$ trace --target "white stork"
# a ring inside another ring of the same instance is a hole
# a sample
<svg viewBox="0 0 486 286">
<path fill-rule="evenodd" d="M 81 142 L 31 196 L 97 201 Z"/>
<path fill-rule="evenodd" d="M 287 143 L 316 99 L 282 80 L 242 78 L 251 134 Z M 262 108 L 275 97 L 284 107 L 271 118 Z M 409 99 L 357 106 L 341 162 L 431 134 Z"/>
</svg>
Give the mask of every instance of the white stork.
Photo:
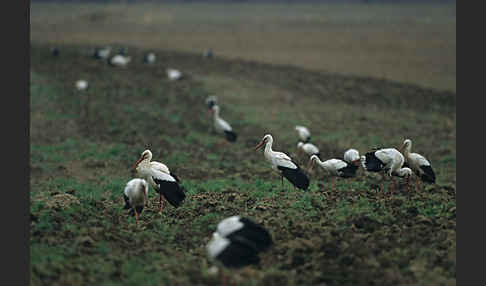
<svg viewBox="0 0 486 286">
<path fill-rule="evenodd" d="M 239 216 L 232 216 L 221 221 L 217 226 L 217 230 L 213 233 L 212 238 L 206 246 L 207 255 L 210 261 L 215 262 L 220 265 L 230 268 L 240 268 L 252 264 L 256 264 L 260 262 L 259 254 L 267 250 L 273 245 L 273 241 L 271 235 L 262 225 L 258 224 L 247 218 Z M 224 279 L 221 271 L 221 278 Z"/>
<path fill-rule="evenodd" d="M 317 155 L 312 155 L 310 159 L 310 169 L 315 162 L 325 170 L 332 176 L 332 191 L 336 190 L 335 189 L 335 177 L 348 178 L 354 177 L 358 168 L 355 164 L 351 164 L 344 161 L 340 159 L 330 159 L 323 162 L 320 159 Z"/>
<path fill-rule="evenodd" d="M 220 109 L 218 105 L 213 105 L 211 109 L 212 114 L 213 112 L 214 126 L 214 130 L 218 133 L 224 134 L 226 139 L 230 142 L 235 142 L 237 138 L 237 135 L 233 130 L 229 123 L 227 122 L 219 116 L 219 113 Z"/>
<path fill-rule="evenodd" d="M 308 143 L 298 142 L 297 147 L 298 152 L 302 152 L 306 154 L 308 156 L 316 155 L 319 157 L 320 155 L 318 147 L 311 143 Z"/>
<path fill-rule="evenodd" d="M 297 125 L 296 127 L 295 125 L 295 129 L 298 133 L 298 135 L 301 141 L 304 141 L 302 142 L 306 143 L 310 141 L 310 132 L 306 127 Z"/>
<path fill-rule="evenodd" d="M 135 164 L 135 168 L 140 177 L 145 178 L 159 195 L 159 212 L 162 212 L 162 196 L 172 205 L 176 208 L 180 206 L 185 197 L 185 193 L 179 185 L 180 181 L 175 174 L 171 173 L 165 164 L 158 162 L 151 162 L 152 154 L 150 150 L 145 150 Z"/>
<path fill-rule="evenodd" d="M 168 79 L 174 81 L 174 80 L 178 80 L 182 78 L 182 74 L 179 70 L 168 68 L 166 71 Z"/>
<path fill-rule="evenodd" d="M 136 222 L 138 225 L 139 216 L 142 212 L 146 202 L 147 202 L 148 188 L 148 183 L 143 179 L 138 178 L 134 178 L 127 183 L 123 192 L 123 196 L 125 203 L 124 209 L 132 209 L 136 217 Z"/>
<path fill-rule="evenodd" d="M 109 56 L 111 52 L 111 48 L 112 47 L 108 46 L 104 48 L 95 48 L 95 50 L 93 54 L 93 58 L 98 59 L 108 59 Z"/>
<path fill-rule="evenodd" d="M 272 150 L 273 138 L 270 134 L 266 134 L 263 138 L 259 144 L 254 148 L 257 150 L 265 145 L 264 152 L 264 156 L 267 161 L 271 164 L 272 169 L 280 174 L 282 181 L 283 186 L 283 176 L 292 183 L 295 189 L 296 187 L 300 189 L 306 190 L 310 183 L 310 179 L 306 176 L 297 163 L 292 160 L 289 156 L 281 152 L 277 152 Z"/>
<path fill-rule="evenodd" d="M 126 67 L 127 64 L 131 61 L 131 57 L 130 56 L 126 56 L 119 54 L 116 55 L 109 59 L 109 64 L 112 66 Z"/>
<path fill-rule="evenodd" d="M 144 55 L 144 63 L 151 64 L 153 64 L 155 62 L 156 58 L 156 56 L 154 52 L 149 52 Z"/>
<path fill-rule="evenodd" d="M 409 166 L 412 170 L 417 176 L 417 182 L 416 187 L 419 183 L 419 177 L 423 182 L 430 183 L 435 183 L 436 178 L 435 173 L 432 168 L 430 163 L 425 157 L 420 154 L 416 153 L 411 153 L 412 143 L 411 139 L 406 139 L 403 143 L 399 150 L 402 152 L 405 158 L 405 165 Z"/>
<path fill-rule="evenodd" d="M 404 161 L 404 157 L 397 149 L 393 148 L 384 148 L 382 149 L 376 150 L 366 153 L 365 156 L 361 156 L 361 161 L 363 168 L 369 172 L 380 172 L 382 177 L 382 181 L 380 189 L 380 193 L 382 192 L 384 183 L 384 174 L 387 173 L 393 183 L 393 187 L 395 187 L 395 183 L 392 176 L 399 176 L 397 177 L 407 178 L 406 188 L 408 193 L 409 178 L 412 174 L 411 169 L 407 167 L 403 167 Z"/>
<path fill-rule="evenodd" d="M 76 81 L 75 85 L 77 90 L 82 91 L 82 90 L 86 90 L 88 87 L 88 82 L 85 80 L 80 80 Z"/>
<path fill-rule="evenodd" d="M 360 164 L 361 158 L 360 159 L 359 151 L 355 149 L 349 149 L 345 151 L 343 158 L 347 163 L 357 165 L 359 168 Z"/>
</svg>

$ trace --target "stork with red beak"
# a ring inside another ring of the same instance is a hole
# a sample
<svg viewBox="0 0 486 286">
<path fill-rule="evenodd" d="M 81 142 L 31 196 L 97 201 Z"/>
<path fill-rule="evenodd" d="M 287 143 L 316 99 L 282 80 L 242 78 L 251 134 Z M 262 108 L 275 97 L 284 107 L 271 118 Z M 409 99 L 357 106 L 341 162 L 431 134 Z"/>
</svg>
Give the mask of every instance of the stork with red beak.
<svg viewBox="0 0 486 286">
<path fill-rule="evenodd" d="M 134 168 L 135 168 L 139 176 L 147 180 L 157 193 L 159 193 L 159 212 L 162 212 L 162 197 L 175 207 L 180 206 L 185 197 L 185 193 L 179 185 L 180 180 L 178 178 L 175 174 L 171 173 L 166 165 L 162 163 L 153 161 L 151 163 L 152 155 L 151 150 L 145 150 L 135 164 Z"/>
<path fill-rule="evenodd" d="M 125 203 L 124 209 L 132 209 L 135 215 L 137 225 L 139 220 L 139 216 L 142 212 L 146 202 L 147 202 L 148 188 L 148 183 L 143 179 L 138 178 L 134 178 L 127 183 L 123 193 L 123 196 Z"/>
<path fill-rule="evenodd" d="M 323 162 L 320 159 L 317 155 L 312 155 L 310 158 L 310 164 L 309 169 L 312 168 L 315 162 L 332 176 L 332 191 L 336 190 L 335 189 L 335 177 L 347 178 L 351 178 L 355 176 L 358 168 L 355 164 L 351 164 L 344 161 L 340 159 L 330 159 Z"/>
<path fill-rule="evenodd" d="M 220 117 L 219 113 L 220 109 L 218 105 L 213 105 L 210 110 L 213 114 L 214 122 L 214 129 L 217 133 L 224 134 L 227 141 L 231 142 L 235 142 L 237 138 L 237 134 L 235 133 L 230 125 L 230 124 Z"/>
<path fill-rule="evenodd" d="M 292 160 L 289 156 L 281 152 L 277 152 L 272 150 L 273 138 L 270 134 L 266 134 L 263 138 L 259 144 L 254 149 L 257 150 L 263 146 L 265 146 L 264 151 L 264 156 L 267 161 L 271 164 L 272 169 L 280 174 L 282 181 L 283 186 L 283 177 L 284 177 L 291 182 L 295 189 L 296 187 L 300 189 L 306 190 L 310 183 L 309 179 L 301 169 L 297 163 Z"/>
<path fill-rule="evenodd" d="M 432 168 L 430 163 L 425 157 L 420 154 L 416 153 L 411 153 L 412 143 L 411 139 L 406 139 L 403 143 L 399 150 L 399 151 L 403 153 L 405 160 L 405 164 L 410 167 L 417 176 L 416 188 L 418 187 L 420 180 L 427 183 L 435 183 L 436 178 L 435 173 Z"/>
</svg>

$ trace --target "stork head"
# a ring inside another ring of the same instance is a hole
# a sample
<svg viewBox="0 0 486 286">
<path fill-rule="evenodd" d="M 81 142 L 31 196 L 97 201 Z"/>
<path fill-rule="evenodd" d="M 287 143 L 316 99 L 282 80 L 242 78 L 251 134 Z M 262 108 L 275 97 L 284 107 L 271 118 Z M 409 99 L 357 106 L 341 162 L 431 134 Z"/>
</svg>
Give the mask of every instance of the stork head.
<svg viewBox="0 0 486 286">
<path fill-rule="evenodd" d="M 412 147 L 412 141 L 409 139 L 405 139 L 403 143 L 399 149 L 400 153 L 401 152 L 405 149 L 407 152 L 411 152 L 410 151 Z"/>
<path fill-rule="evenodd" d="M 312 170 L 313 164 L 314 166 L 315 161 L 319 160 L 319 157 L 316 155 L 312 155 L 309 160 L 309 162 L 308 171 Z"/>
<path fill-rule="evenodd" d="M 137 161 L 134 166 L 135 170 L 138 167 L 139 163 L 143 161 L 144 160 L 148 160 L 149 162 L 152 158 L 152 154 L 151 151 L 147 149 L 148 150 L 146 150 L 142 152 L 140 157 Z"/>
<path fill-rule="evenodd" d="M 413 174 L 411 169 L 407 167 L 403 168 L 402 168 L 396 171 L 396 175 L 403 178 L 408 178 L 412 176 L 412 174 Z"/>
<path fill-rule="evenodd" d="M 262 147 L 263 146 L 268 142 L 273 142 L 273 139 L 271 135 L 270 134 L 266 134 L 262 139 L 259 144 L 255 147 L 255 151 Z"/>
</svg>

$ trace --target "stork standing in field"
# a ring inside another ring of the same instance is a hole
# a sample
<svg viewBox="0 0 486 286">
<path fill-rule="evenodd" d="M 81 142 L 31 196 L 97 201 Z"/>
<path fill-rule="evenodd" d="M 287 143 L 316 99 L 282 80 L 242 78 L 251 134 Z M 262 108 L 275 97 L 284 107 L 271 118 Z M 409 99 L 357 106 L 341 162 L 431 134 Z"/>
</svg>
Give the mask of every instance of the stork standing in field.
<svg viewBox="0 0 486 286">
<path fill-rule="evenodd" d="M 162 163 L 154 161 L 151 162 L 152 154 L 150 150 L 145 150 L 135 164 L 135 168 L 139 176 L 146 179 L 159 195 L 159 212 L 162 212 L 162 197 L 175 207 L 179 207 L 185 198 L 185 193 L 179 185 L 180 181 L 176 175 L 169 171 L 168 167 Z"/>
<path fill-rule="evenodd" d="M 116 55 L 109 59 L 109 63 L 111 66 L 126 67 L 129 62 L 131 61 L 131 58 L 132 57 L 119 54 Z"/>
<path fill-rule="evenodd" d="M 210 261 L 214 262 L 219 265 L 230 268 L 240 268 L 248 265 L 260 263 L 259 254 L 267 250 L 273 245 L 273 241 L 271 235 L 262 225 L 258 224 L 247 218 L 239 216 L 232 216 L 221 221 L 217 226 L 217 230 L 213 233 L 212 238 L 206 246 L 207 255 Z M 226 284 L 226 280 L 221 269 L 220 276 L 224 284 Z"/>
<path fill-rule="evenodd" d="M 390 180 L 393 184 L 392 193 L 395 187 L 395 181 L 393 180 L 393 176 L 399 176 L 397 177 L 407 178 L 406 189 L 408 193 L 409 178 L 412 174 L 412 170 L 407 167 L 403 167 L 404 161 L 405 161 L 404 157 L 397 149 L 393 148 L 385 148 L 376 150 L 366 153 L 365 156 L 361 156 L 361 161 L 363 168 L 369 172 L 380 172 L 382 177 L 382 181 L 380 189 L 380 193 L 382 192 L 385 178 L 384 177 L 386 172 L 389 176 Z"/>
<path fill-rule="evenodd" d="M 88 82 L 85 80 L 80 80 L 76 81 L 75 85 L 77 90 L 82 91 L 82 90 L 86 90 L 88 87 Z"/>
<path fill-rule="evenodd" d="M 227 122 L 219 116 L 219 113 L 220 109 L 218 105 L 213 105 L 211 109 L 212 114 L 213 112 L 214 125 L 214 129 L 217 133 L 224 134 L 227 141 L 231 142 L 235 142 L 237 138 L 237 135 L 233 130 L 229 123 Z"/>
<path fill-rule="evenodd" d="M 270 134 L 266 134 L 263 138 L 259 144 L 254 149 L 257 150 L 263 146 L 265 146 L 264 151 L 264 156 L 267 161 L 271 164 L 272 169 L 280 174 L 283 187 L 283 177 L 290 181 L 294 187 L 294 191 L 296 187 L 300 189 L 306 190 L 310 184 L 310 180 L 304 173 L 297 163 L 292 160 L 289 156 L 281 152 L 277 152 L 272 150 L 273 138 Z"/>
<path fill-rule="evenodd" d="M 166 72 L 168 79 L 173 81 L 178 80 L 182 78 L 182 73 L 178 70 L 169 68 L 165 70 L 167 71 Z"/>
<path fill-rule="evenodd" d="M 417 153 L 411 153 L 412 143 L 411 139 L 406 139 L 403 143 L 399 150 L 403 153 L 405 160 L 405 164 L 408 165 L 417 176 L 417 181 L 416 186 L 418 186 L 421 180 L 427 183 L 435 183 L 436 178 L 435 173 L 432 168 L 430 162 L 423 156 Z"/>
<path fill-rule="evenodd" d="M 297 147 L 298 152 L 301 153 L 303 152 L 304 153 L 308 156 L 317 155 L 320 159 L 320 155 L 318 147 L 311 143 L 308 143 L 298 142 Z"/>
<path fill-rule="evenodd" d="M 107 46 L 109 47 L 101 48 L 95 48 L 95 50 L 93 54 L 93 58 L 98 59 L 108 59 L 111 53 L 111 47 Z"/>
<path fill-rule="evenodd" d="M 137 225 L 139 220 L 139 216 L 142 212 L 146 202 L 147 202 L 148 188 L 148 184 L 145 179 L 136 178 L 131 180 L 127 183 L 123 193 L 123 196 L 125 203 L 124 209 L 132 209 L 135 215 Z"/>
<path fill-rule="evenodd" d="M 351 164 L 344 161 L 340 159 L 330 159 L 323 162 L 320 159 L 317 155 L 312 155 L 310 159 L 310 165 L 309 170 L 313 166 L 315 162 L 325 170 L 332 176 L 332 191 L 336 190 L 335 189 L 335 178 L 337 177 L 346 178 L 350 178 L 355 176 L 358 168 L 355 164 Z"/>
<path fill-rule="evenodd" d="M 305 142 L 303 143 L 308 143 L 310 140 L 311 136 L 310 132 L 306 127 L 297 125 L 296 127 L 295 125 L 295 129 L 298 133 L 298 135 L 301 141 Z"/>
<path fill-rule="evenodd" d="M 149 52 L 144 55 L 144 63 L 149 64 L 153 64 L 155 62 L 156 58 L 155 53 L 151 52 Z"/>
</svg>

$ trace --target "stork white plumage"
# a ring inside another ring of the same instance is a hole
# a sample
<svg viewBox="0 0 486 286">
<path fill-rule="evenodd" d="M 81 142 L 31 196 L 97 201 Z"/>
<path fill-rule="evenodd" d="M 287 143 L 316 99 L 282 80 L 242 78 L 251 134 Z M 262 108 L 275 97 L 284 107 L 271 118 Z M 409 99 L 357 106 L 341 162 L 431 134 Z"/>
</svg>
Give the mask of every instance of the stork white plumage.
<svg viewBox="0 0 486 286">
<path fill-rule="evenodd" d="M 297 125 L 296 127 L 295 125 L 295 129 L 298 133 L 298 135 L 301 141 L 302 141 L 305 143 L 309 142 L 311 137 L 310 131 L 304 126 Z"/>
<path fill-rule="evenodd" d="M 86 90 L 88 87 L 88 82 L 85 80 L 77 80 L 75 84 L 77 90 L 82 91 L 82 90 Z"/>
<path fill-rule="evenodd" d="M 384 183 L 384 176 L 386 172 L 389 176 L 390 180 L 393 184 L 392 192 L 394 191 L 395 185 L 395 181 L 393 180 L 393 176 L 403 177 L 408 179 L 407 180 L 406 188 L 408 192 L 409 178 L 412 173 L 411 169 L 407 167 L 402 167 L 405 161 L 404 157 L 397 149 L 393 148 L 385 148 L 376 150 L 366 153 L 365 156 L 361 156 L 361 161 L 363 168 L 369 172 L 380 172 L 382 177 L 382 181 L 380 189 L 380 193 L 382 192 Z"/>
<path fill-rule="evenodd" d="M 145 52 L 144 59 L 144 63 L 149 64 L 153 64 L 155 62 L 156 58 L 156 56 L 154 52 L 147 52 L 146 54 Z"/>
<path fill-rule="evenodd" d="M 297 146 L 298 152 L 302 153 L 302 152 L 306 154 L 309 157 L 313 155 L 320 157 L 320 155 L 318 147 L 311 143 L 308 143 L 298 142 Z"/>
<path fill-rule="evenodd" d="M 436 177 L 435 173 L 430 163 L 423 155 L 416 153 L 411 153 L 412 143 L 412 139 L 406 139 L 403 143 L 399 150 L 403 153 L 405 160 L 405 165 L 409 166 L 417 176 L 416 189 L 419 184 L 421 180 L 427 183 L 435 183 Z"/>
<path fill-rule="evenodd" d="M 296 187 L 300 189 L 307 190 L 310 183 L 309 179 L 297 163 L 292 160 L 287 154 L 281 152 L 277 152 L 272 150 L 273 138 L 271 134 L 266 134 L 261 141 L 255 148 L 256 151 L 263 146 L 265 146 L 264 151 L 264 156 L 267 161 L 271 164 L 271 168 L 275 171 L 278 172 L 281 177 L 283 187 L 283 177 L 284 177 L 291 182 L 295 189 Z"/>
<path fill-rule="evenodd" d="M 178 80 L 182 78 L 182 73 L 178 70 L 170 68 L 166 69 L 166 72 L 168 79 L 173 81 Z"/>
<path fill-rule="evenodd" d="M 258 224 L 247 218 L 239 216 L 232 216 L 221 221 L 217 226 L 217 230 L 213 233 L 212 238 L 206 246 L 207 255 L 210 261 L 228 268 L 240 268 L 249 265 L 259 263 L 260 259 L 259 254 L 267 250 L 273 245 L 273 241 L 271 235 L 262 225 Z M 225 281 L 221 271 L 221 278 Z"/>
<path fill-rule="evenodd" d="M 134 178 L 127 183 L 124 189 L 123 196 L 125 204 L 124 209 L 132 209 L 136 217 L 136 222 L 138 225 L 139 216 L 142 212 L 146 202 L 147 202 L 148 190 L 148 183 L 143 179 L 138 178 Z"/>
<path fill-rule="evenodd" d="M 346 150 L 343 156 L 344 161 L 345 161 L 348 163 L 357 165 L 359 168 L 360 164 L 361 158 L 358 150 L 354 149 L 351 148 L 351 149 Z"/>
<path fill-rule="evenodd" d="M 159 195 L 159 212 L 162 212 L 162 197 L 175 207 L 179 207 L 185 198 L 185 193 L 179 185 L 180 180 L 176 175 L 169 171 L 168 167 L 162 163 L 154 161 L 151 162 L 152 154 L 150 150 L 145 150 L 135 164 L 135 168 L 140 177 L 145 178 Z"/>
<path fill-rule="evenodd" d="M 109 59 L 109 63 L 111 66 L 126 67 L 131 60 L 131 58 L 130 56 L 126 56 L 119 54 L 115 55 Z"/>
<path fill-rule="evenodd" d="M 355 176 L 358 168 L 355 164 L 350 164 L 343 160 L 339 159 L 330 159 L 325 161 L 321 161 L 319 157 L 313 154 L 310 159 L 310 169 L 316 163 L 325 170 L 332 176 L 332 191 L 336 190 L 335 189 L 335 178 L 337 177 L 346 178 L 350 178 Z"/>
<path fill-rule="evenodd" d="M 211 109 L 211 111 L 213 114 L 214 125 L 214 129 L 217 133 L 224 134 L 226 139 L 230 142 L 235 142 L 237 138 L 237 135 L 233 130 L 229 123 L 222 119 L 219 114 L 220 110 L 220 109 L 218 105 L 213 105 Z"/>
<path fill-rule="evenodd" d="M 95 50 L 93 54 L 93 58 L 98 59 L 108 59 L 111 53 L 111 47 L 109 46 L 102 48 L 95 48 Z"/>
</svg>

